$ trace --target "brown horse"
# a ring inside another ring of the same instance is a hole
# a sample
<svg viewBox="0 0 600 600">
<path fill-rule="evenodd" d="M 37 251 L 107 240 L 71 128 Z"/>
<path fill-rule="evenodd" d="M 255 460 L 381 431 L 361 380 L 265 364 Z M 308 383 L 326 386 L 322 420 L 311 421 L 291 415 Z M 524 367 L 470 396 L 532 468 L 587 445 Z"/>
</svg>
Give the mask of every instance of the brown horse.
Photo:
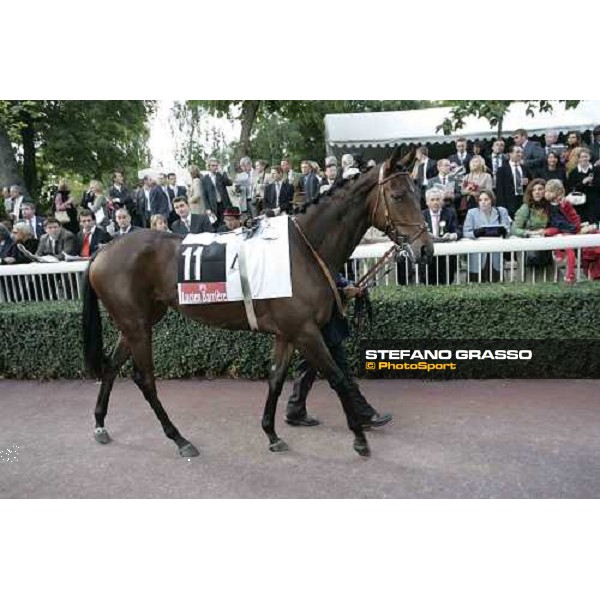
<svg viewBox="0 0 600 600">
<path fill-rule="evenodd" d="M 298 349 L 327 379 L 340 398 L 349 426 L 355 435 L 354 448 L 361 456 L 369 455 L 369 446 L 349 395 L 349 382 L 333 360 L 323 339 L 321 329 L 331 318 L 335 303 L 334 292 L 313 251 L 317 253 L 331 273 L 339 272 L 371 224 L 384 232 L 396 243 L 403 244 L 418 261 L 432 260 L 433 245 L 420 212 L 417 192 L 396 151 L 390 159 L 324 197 L 296 219 L 300 229 L 290 222 L 289 233 L 293 297 L 253 301 L 259 331 L 275 335 L 274 354 L 262 426 L 269 439 L 269 450 L 276 452 L 287 450 L 287 444 L 275 433 L 275 413 L 294 348 Z M 178 257 L 183 237 L 174 234 L 143 230 L 125 236 L 102 249 L 91 263 L 85 278 L 83 315 L 85 361 L 88 370 L 102 380 L 95 410 L 96 428 L 94 434 L 98 443 L 108 443 L 110 438 L 104 424 L 111 390 L 118 371 L 130 356 L 133 360 L 134 380 L 159 419 L 166 435 L 176 443 L 182 457 L 198 456 L 198 451 L 173 425 L 158 398 L 153 370 L 152 330 L 170 307 L 190 318 L 212 326 L 234 330 L 250 330 L 243 301 L 206 305 L 179 305 L 177 290 Z M 121 334 L 109 359 L 104 356 L 98 297 Z"/>
</svg>

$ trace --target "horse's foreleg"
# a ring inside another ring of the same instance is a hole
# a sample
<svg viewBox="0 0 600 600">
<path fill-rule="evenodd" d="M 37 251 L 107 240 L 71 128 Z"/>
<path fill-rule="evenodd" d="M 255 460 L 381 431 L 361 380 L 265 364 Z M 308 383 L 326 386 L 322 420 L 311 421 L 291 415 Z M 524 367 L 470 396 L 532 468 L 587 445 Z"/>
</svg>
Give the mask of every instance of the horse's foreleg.
<svg viewBox="0 0 600 600">
<path fill-rule="evenodd" d="M 352 395 L 353 391 L 352 384 L 335 362 L 324 341 L 321 332 L 316 326 L 301 331 L 294 343 L 298 349 L 315 369 L 322 373 L 327 379 L 330 385 L 338 395 L 342 404 L 347 420 L 348 426 L 354 434 L 355 438 L 353 447 L 360 456 L 370 456 L 369 446 L 359 418 L 356 413 Z"/>
<path fill-rule="evenodd" d="M 129 357 L 130 352 L 123 336 L 120 335 L 107 365 L 103 373 L 101 385 L 95 409 L 95 425 L 94 436 L 97 442 L 104 444 L 110 443 L 111 439 L 105 427 L 105 418 L 107 413 L 110 395 L 115 379 L 120 369 Z"/>
<path fill-rule="evenodd" d="M 274 349 L 274 358 L 269 379 L 269 390 L 267 399 L 264 410 L 262 421 L 262 427 L 269 439 L 269 449 L 274 452 L 279 452 L 288 450 L 287 444 L 281 439 L 277 435 L 275 431 L 275 418 L 277 403 L 281 393 L 293 352 L 293 345 L 276 337 Z"/>
<path fill-rule="evenodd" d="M 175 442 L 178 446 L 180 455 L 184 457 L 192 457 L 200 455 L 196 447 L 183 437 L 172 423 L 158 398 L 153 370 L 152 346 L 151 331 L 142 331 L 135 334 L 134 340 L 129 340 L 134 364 L 134 373 L 133 378 L 158 418 L 167 437 Z"/>
</svg>

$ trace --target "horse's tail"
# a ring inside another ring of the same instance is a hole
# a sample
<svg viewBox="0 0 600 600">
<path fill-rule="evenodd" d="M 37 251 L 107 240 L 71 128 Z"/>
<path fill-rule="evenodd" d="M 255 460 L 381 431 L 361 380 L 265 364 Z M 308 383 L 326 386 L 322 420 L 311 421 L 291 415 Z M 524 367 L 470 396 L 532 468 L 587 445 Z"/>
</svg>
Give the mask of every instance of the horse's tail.
<svg viewBox="0 0 600 600">
<path fill-rule="evenodd" d="M 98 378 L 102 377 L 104 366 L 106 360 L 103 351 L 103 343 L 102 322 L 99 307 L 98 297 L 90 281 L 90 271 L 93 261 L 91 261 L 85 273 L 84 277 L 82 322 L 83 328 L 84 363 L 87 371 L 94 376 Z"/>
</svg>

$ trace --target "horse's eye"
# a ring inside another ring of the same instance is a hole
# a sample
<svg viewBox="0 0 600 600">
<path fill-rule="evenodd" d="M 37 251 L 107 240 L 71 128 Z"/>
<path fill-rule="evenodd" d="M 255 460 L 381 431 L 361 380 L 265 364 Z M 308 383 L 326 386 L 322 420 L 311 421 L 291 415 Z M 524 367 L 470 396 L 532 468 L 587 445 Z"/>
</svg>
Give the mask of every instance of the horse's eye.
<svg viewBox="0 0 600 600">
<path fill-rule="evenodd" d="M 392 192 L 391 197 L 394 201 L 399 202 L 402 200 L 402 195 L 399 193 L 393 193 Z"/>
</svg>

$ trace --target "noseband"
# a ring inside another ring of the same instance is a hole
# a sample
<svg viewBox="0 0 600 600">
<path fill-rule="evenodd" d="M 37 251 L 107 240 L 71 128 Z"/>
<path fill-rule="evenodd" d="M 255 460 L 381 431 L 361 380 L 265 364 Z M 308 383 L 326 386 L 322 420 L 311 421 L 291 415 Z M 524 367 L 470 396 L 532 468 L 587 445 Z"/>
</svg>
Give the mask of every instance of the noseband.
<svg viewBox="0 0 600 600">
<path fill-rule="evenodd" d="M 384 178 L 384 164 L 382 164 L 379 172 L 378 189 L 377 196 L 371 216 L 371 226 L 375 226 L 375 218 L 382 196 L 384 205 L 385 225 L 384 231 L 386 235 L 406 253 L 413 259 L 411 244 L 428 231 L 426 225 L 422 222 L 418 223 L 414 222 L 394 222 L 390 215 L 389 203 L 388 199 L 383 192 L 383 185 L 389 181 L 402 175 L 406 175 L 406 172 L 398 172 Z M 399 228 L 403 226 L 406 227 L 413 227 L 417 228 L 417 232 L 410 237 L 404 235 L 399 233 Z"/>
</svg>

